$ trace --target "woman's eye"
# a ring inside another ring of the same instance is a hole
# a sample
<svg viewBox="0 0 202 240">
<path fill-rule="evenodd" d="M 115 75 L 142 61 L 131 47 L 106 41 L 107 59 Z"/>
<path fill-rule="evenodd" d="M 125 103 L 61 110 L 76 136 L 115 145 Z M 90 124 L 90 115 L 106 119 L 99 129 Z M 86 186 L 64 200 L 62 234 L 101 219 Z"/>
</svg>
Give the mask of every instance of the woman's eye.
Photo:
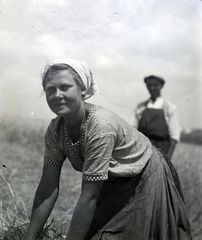
<svg viewBox="0 0 202 240">
<path fill-rule="evenodd" d="M 50 87 L 50 88 L 45 89 L 45 92 L 49 94 L 52 93 L 56 92 L 55 91 L 55 88 Z"/>
<path fill-rule="evenodd" d="M 62 91 L 66 91 L 70 88 L 68 86 L 64 85 L 60 87 L 60 90 Z"/>
</svg>

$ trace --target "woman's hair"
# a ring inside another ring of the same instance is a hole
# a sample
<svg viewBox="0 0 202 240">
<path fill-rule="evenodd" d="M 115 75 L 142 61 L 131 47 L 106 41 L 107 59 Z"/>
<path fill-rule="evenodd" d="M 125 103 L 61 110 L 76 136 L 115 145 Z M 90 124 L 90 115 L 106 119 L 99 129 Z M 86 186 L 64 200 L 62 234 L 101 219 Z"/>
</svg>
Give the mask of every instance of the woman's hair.
<svg viewBox="0 0 202 240">
<path fill-rule="evenodd" d="M 43 89 L 45 92 L 46 79 L 49 74 L 52 75 L 54 75 L 63 70 L 67 70 L 71 72 L 72 75 L 74 80 L 79 88 L 80 88 L 82 92 L 83 91 L 85 90 L 85 87 L 80 77 L 76 71 L 72 68 L 66 64 L 63 63 L 59 64 L 55 64 L 49 67 L 48 68 L 45 72 L 43 76 L 42 77 L 42 83 Z"/>
</svg>

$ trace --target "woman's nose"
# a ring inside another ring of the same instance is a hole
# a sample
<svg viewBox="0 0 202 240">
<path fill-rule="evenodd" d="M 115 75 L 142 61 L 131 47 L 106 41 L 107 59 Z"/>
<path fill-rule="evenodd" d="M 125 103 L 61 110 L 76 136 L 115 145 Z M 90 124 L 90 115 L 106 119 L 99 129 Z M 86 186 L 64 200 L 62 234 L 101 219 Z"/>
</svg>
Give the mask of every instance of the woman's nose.
<svg viewBox="0 0 202 240">
<path fill-rule="evenodd" d="M 56 89 L 55 96 L 55 98 L 61 98 L 62 97 L 60 89 Z"/>
</svg>

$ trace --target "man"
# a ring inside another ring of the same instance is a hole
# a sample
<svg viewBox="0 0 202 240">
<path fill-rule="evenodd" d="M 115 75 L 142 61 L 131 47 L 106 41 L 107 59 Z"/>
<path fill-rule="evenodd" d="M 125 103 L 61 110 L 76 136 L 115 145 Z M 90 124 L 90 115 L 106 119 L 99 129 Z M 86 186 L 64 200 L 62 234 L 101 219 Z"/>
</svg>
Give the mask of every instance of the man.
<svg viewBox="0 0 202 240">
<path fill-rule="evenodd" d="M 180 136 L 180 131 L 177 112 L 176 106 L 170 102 L 164 99 L 161 95 L 161 91 L 165 83 L 164 79 L 153 75 L 150 76 L 146 77 L 145 76 L 144 81 L 148 90 L 150 94 L 150 99 L 139 104 L 138 105 L 136 111 L 136 115 L 138 123 L 138 130 L 148 137 L 151 141 L 153 145 L 162 150 L 167 156 L 171 160 L 176 145 L 179 140 Z"/>
</svg>

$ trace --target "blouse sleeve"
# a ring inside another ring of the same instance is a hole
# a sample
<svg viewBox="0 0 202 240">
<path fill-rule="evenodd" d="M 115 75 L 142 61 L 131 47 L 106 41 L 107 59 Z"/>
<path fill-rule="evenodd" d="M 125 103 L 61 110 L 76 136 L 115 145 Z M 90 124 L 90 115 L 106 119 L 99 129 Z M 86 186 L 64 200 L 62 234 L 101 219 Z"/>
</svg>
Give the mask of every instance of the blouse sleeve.
<svg viewBox="0 0 202 240">
<path fill-rule="evenodd" d="M 52 131 L 48 128 L 45 135 L 45 144 L 44 161 L 44 165 L 46 165 L 54 167 L 62 167 L 63 163 L 66 158 L 66 156 L 62 150 L 57 144 L 59 142 L 54 135 Z"/>
<path fill-rule="evenodd" d="M 86 148 L 85 161 L 83 165 L 83 179 L 87 181 L 94 181 L 107 180 L 108 178 L 108 171 L 110 160 L 111 159 L 114 146 L 114 142 L 115 142 L 113 134 L 107 133 L 109 134 L 103 133 L 104 134 L 97 134 L 90 139 L 89 140 L 86 146 Z"/>
</svg>

